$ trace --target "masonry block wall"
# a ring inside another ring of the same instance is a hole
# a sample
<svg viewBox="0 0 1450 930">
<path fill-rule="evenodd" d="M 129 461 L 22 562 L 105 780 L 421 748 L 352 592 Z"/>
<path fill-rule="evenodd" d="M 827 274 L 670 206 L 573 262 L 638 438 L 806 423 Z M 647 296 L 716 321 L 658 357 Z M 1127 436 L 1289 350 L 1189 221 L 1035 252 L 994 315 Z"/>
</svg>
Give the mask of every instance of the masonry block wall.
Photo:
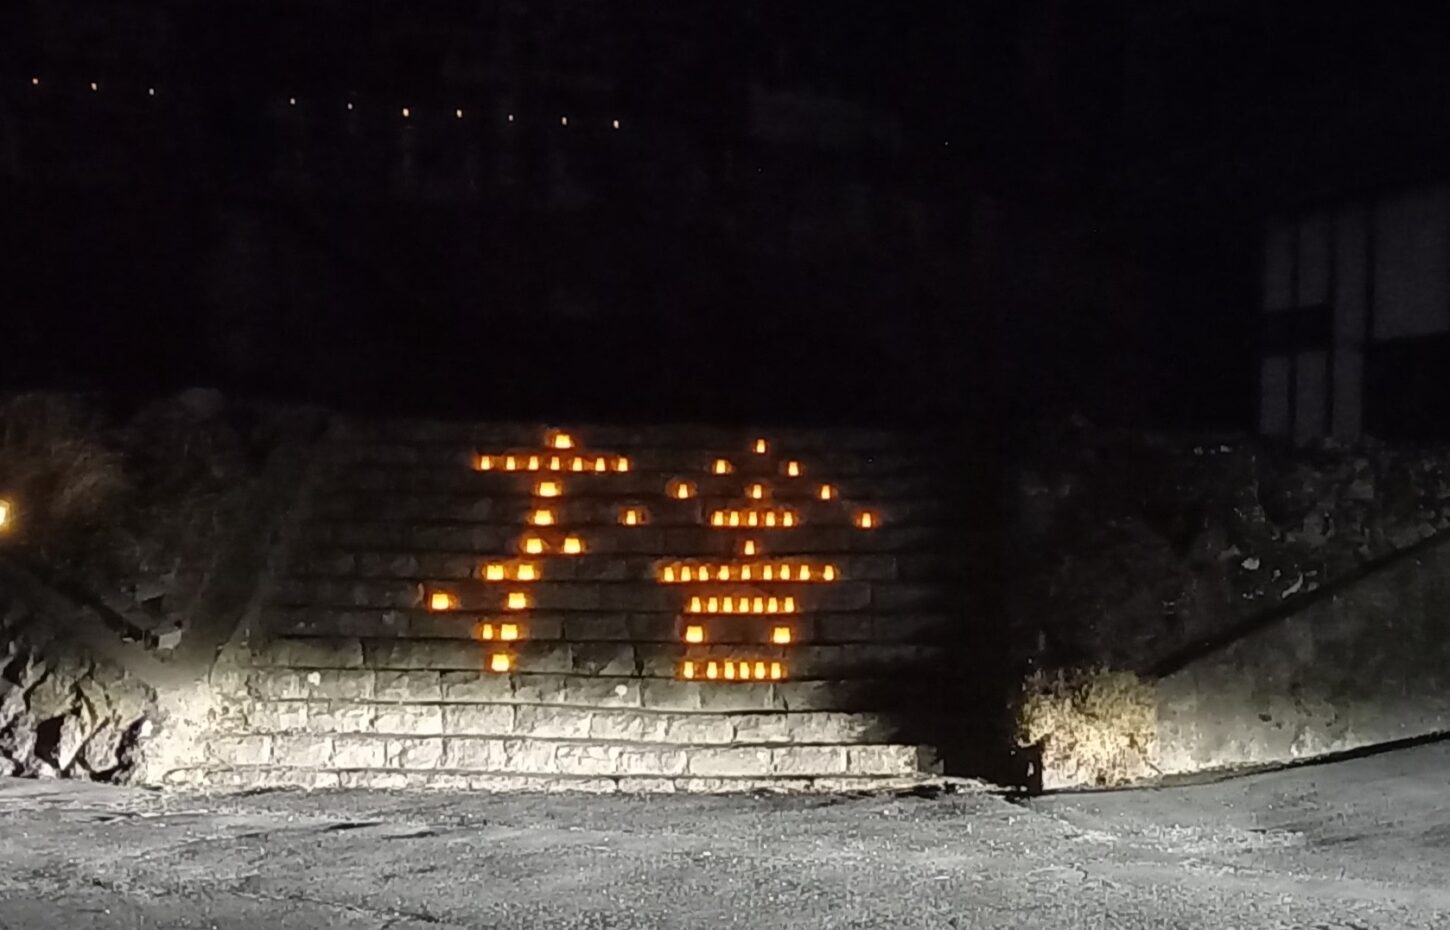
<svg viewBox="0 0 1450 930">
<path fill-rule="evenodd" d="M 318 450 L 309 509 L 261 626 L 240 656 L 213 672 L 223 711 L 207 740 L 207 766 L 173 774 L 173 780 L 222 785 L 723 790 L 769 785 L 832 789 L 917 779 L 937 768 L 931 748 L 952 690 L 961 568 L 945 514 L 940 450 L 928 439 L 858 431 L 737 431 L 716 429 L 348 422 L 337 425 Z"/>
</svg>

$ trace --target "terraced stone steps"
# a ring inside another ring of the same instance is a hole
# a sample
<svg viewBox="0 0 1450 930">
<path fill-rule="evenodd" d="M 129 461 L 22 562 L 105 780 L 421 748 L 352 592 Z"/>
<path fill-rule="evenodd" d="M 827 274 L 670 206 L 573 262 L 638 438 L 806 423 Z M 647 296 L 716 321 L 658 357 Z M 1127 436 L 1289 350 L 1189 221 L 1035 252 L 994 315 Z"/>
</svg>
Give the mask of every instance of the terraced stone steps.
<svg viewBox="0 0 1450 930">
<path fill-rule="evenodd" d="M 932 441 L 875 432 L 793 430 L 771 433 L 763 455 L 750 434 L 709 428 L 578 428 L 557 452 L 561 471 L 550 471 L 552 433 L 539 426 L 343 422 L 319 448 L 310 509 L 248 654 L 220 665 L 212 677 L 223 703 L 206 764 L 176 777 L 211 785 L 449 786 L 483 790 L 839 790 L 928 778 L 937 766 L 927 745 L 944 729 L 942 697 L 953 689 L 956 553 L 944 498 L 954 483 L 932 459 Z M 681 680 L 685 659 L 696 662 L 781 662 L 779 681 Z M 710 514 L 763 506 L 789 509 L 793 526 L 721 527 Z M 479 470 L 479 453 L 539 456 L 539 472 Z M 486 564 L 533 562 L 529 579 L 489 580 Z M 682 582 L 680 566 L 714 565 L 711 582 Z M 791 581 L 762 579 L 765 564 L 793 563 Z M 540 481 L 559 482 L 561 497 L 537 497 Z M 545 540 L 544 553 L 522 554 L 530 535 Z M 575 455 L 585 469 L 606 455 L 604 472 L 572 470 Z M 565 534 L 581 540 L 583 552 L 564 554 Z M 531 528 L 530 515 L 542 507 L 553 521 Z M 517 625 L 518 639 L 498 640 L 503 622 Z M 717 457 L 731 462 L 731 474 L 713 473 Z M 812 569 L 812 581 L 798 581 L 802 563 Z M 486 671 L 507 654 L 506 672 Z M 872 513 L 872 527 L 856 525 L 862 512 Z"/>
</svg>

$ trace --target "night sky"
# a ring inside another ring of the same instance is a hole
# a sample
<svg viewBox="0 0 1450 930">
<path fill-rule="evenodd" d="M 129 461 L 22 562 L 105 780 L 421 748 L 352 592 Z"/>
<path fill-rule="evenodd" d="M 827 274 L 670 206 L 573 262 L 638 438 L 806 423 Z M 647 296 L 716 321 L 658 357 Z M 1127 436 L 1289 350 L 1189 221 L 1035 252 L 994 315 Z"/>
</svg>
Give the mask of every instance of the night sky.
<svg viewBox="0 0 1450 930">
<path fill-rule="evenodd" d="M 785 422 L 974 423 L 993 430 L 1076 412 L 1103 423 L 1186 428 L 1252 427 L 1260 245 L 1266 215 L 1434 177 L 1446 160 L 1450 74 L 1443 23 L 1409 9 L 1299 2 L 1025 3 L 832 4 L 531 2 L 21 2 L 0 11 L 0 243 L 5 259 L 3 389 L 65 386 L 136 399 L 201 383 L 244 394 L 366 410 L 471 416 Z"/>
</svg>

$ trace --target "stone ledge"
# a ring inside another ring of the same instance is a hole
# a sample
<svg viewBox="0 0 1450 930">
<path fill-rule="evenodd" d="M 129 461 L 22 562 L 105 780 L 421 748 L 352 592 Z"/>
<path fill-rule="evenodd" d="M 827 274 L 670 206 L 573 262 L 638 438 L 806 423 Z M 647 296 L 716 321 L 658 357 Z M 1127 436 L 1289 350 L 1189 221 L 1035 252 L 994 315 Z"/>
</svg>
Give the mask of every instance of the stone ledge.
<svg viewBox="0 0 1450 930">
<path fill-rule="evenodd" d="M 532 776 L 507 773 L 453 772 L 448 771 L 406 772 L 367 769 L 330 772 L 271 767 L 199 768 L 175 770 L 165 776 L 164 787 L 183 790 L 246 790 L 288 788 L 307 790 L 425 790 L 509 793 L 626 793 L 630 794 L 687 793 L 697 794 L 788 793 L 852 794 L 901 792 L 944 783 L 938 776 L 924 775 L 893 777 L 779 777 L 775 778 L 633 777 Z"/>
<path fill-rule="evenodd" d="M 544 738 L 576 738 L 690 746 L 739 743 L 769 745 L 851 745 L 889 742 L 897 727 L 884 715 L 832 712 L 690 713 L 506 703 L 363 703 L 293 700 L 250 702 L 218 725 L 216 740 L 308 734 L 328 735 L 367 734 L 402 737 L 428 735 L 534 736 Z"/>
<path fill-rule="evenodd" d="M 290 734 L 219 738 L 207 745 L 207 757 L 219 766 L 275 766 L 324 771 L 357 769 L 482 771 L 532 775 L 747 777 L 904 776 L 935 771 L 934 755 L 921 747 L 904 745 L 756 745 L 740 744 L 700 746 L 577 738 L 474 736 L 414 736 Z"/>
<path fill-rule="evenodd" d="M 464 580 L 476 578 L 479 566 L 489 558 L 468 552 L 419 550 L 359 550 L 322 546 L 295 554 L 289 567 L 296 576 L 338 579 L 423 581 Z M 783 538 L 772 553 L 760 555 L 759 560 L 798 558 L 831 563 L 839 569 L 843 581 L 870 582 L 890 582 L 906 575 L 928 575 L 956 564 L 948 553 L 890 554 L 839 554 L 827 558 Z M 547 579 L 554 581 L 652 581 L 658 562 L 674 560 L 666 556 L 599 556 L 588 554 L 577 558 L 553 559 L 548 563 Z M 733 548 L 722 561 L 741 560 Z"/>
<path fill-rule="evenodd" d="M 424 639 L 472 640 L 477 615 L 466 612 L 437 613 L 413 608 L 363 608 L 300 606 L 274 606 L 264 613 L 265 628 L 277 638 Z M 954 615 L 948 612 L 898 611 L 854 611 L 846 613 L 810 610 L 790 617 L 800 643 L 814 642 L 840 645 L 892 643 L 930 645 L 941 642 L 953 626 Z M 679 612 L 569 611 L 530 610 L 522 619 L 531 641 L 666 643 L 678 644 L 682 623 Z M 725 615 L 711 617 L 708 622 L 722 631 L 720 642 L 744 641 L 751 628 L 758 632 L 770 618 Z"/>
<path fill-rule="evenodd" d="M 918 674 L 906 679 L 789 680 L 772 683 L 728 683 L 602 675 L 494 674 L 478 671 L 417 671 L 417 677 L 389 678 L 390 672 L 361 669 L 321 670 L 266 668 L 213 680 L 219 694 L 236 699 L 270 701 L 303 700 L 375 701 L 380 679 L 398 701 L 425 702 L 440 699 L 444 703 L 510 703 L 601 708 L 640 708 L 659 711 L 700 712 L 832 711 L 885 713 L 900 707 L 907 698 L 927 699 L 935 680 Z M 418 684 L 415 693 L 400 690 Z"/>
<path fill-rule="evenodd" d="M 615 640 L 566 642 L 528 639 L 506 644 L 459 639 L 341 638 L 280 638 L 258 648 L 253 658 L 254 668 L 308 671 L 368 668 L 374 670 L 379 699 L 399 676 L 431 674 L 435 677 L 426 687 L 436 690 L 438 672 L 482 670 L 490 652 L 501 649 L 513 654 L 519 674 L 552 674 L 673 679 L 682 658 L 698 661 L 734 659 L 742 656 L 786 662 L 792 680 L 848 680 L 914 674 L 942 663 L 948 655 L 942 647 L 922 644 L 883 643 L 822 644 L 795 635 L 807 624 L 793 618 L 754 618 L 753 624 L 730 618 L 704 617 L 690 620 L 703 626 L 712 642 L 687 646 L 681 643 L 631 643 Z M 798 641 L 784 648 L 767 642 L 771 627 L 786 625 Z M 750 632 L 754 638 L 746 642 L 720 641 L 720 637 Z M 517 621 L 527 637 L 533 629 L 525 617 Z"/>
<path fill-rule="evenodd" d="M 879 555 L 942 551 L 951 547 L 953 540 L 952 528 L 938 524 L 898 522 L 887 512 L 882 526 L 867 533 L 847 525 L 805 523 L 801 527 L 748 530 L 716 530 L 706 526 L 644 526 L 624 532 L 586 534 L 586 542 L 594 555 L 687 558 L 721 558 L 733 555 L 744 532 L 764 540 L 764 551 L 776 554 L 805 552 L 818 557 L 844 558 L 854 554 Z M 522 529 L 519 525 L 390 523 L 355 521 L 337 521 L 325 523 L 311 522 L 304 529 L 301 542 L 304 549 L 337 548 L 356 550 L 447 551 L 474 553 L 479 559 L 513 552 Z"/>
</svg>

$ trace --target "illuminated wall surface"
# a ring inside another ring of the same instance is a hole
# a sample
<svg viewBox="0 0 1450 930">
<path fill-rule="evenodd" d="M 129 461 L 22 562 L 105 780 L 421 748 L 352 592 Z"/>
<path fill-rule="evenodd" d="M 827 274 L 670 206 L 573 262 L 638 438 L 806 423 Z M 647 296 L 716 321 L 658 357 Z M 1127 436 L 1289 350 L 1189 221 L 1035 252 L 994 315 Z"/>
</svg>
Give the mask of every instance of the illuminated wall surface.
<svg viewBox="0 0 1450 930">
<path fill-rule="evenodd" d="M 791 779 L 827 786 L 834 779 L 909 777 L 931 766 L 928 719 L 942 712 L 938 698 L 955 597 L 931 444 L 860 432 L 741 433 L 718 430 L 353 424 L 325 443 L 312 500 L 247 674 L 245 693 L 257 721 L 220 740 L 217 762 L 267 766 L 284 782 L 288 772 L 331 772 L 388 784 L 438 781 L 447 772 L 647 779 L 709 787 L 712 780 Z"/>
</svg>

